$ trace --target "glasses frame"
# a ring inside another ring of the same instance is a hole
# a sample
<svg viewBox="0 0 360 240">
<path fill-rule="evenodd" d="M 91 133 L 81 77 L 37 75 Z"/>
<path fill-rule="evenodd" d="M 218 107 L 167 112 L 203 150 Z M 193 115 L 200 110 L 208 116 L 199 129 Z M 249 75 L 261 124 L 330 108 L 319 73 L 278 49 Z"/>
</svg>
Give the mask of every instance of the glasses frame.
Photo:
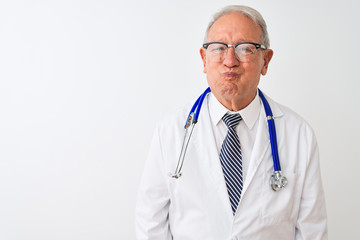
<svg viewBox="0 0 360 240">
<path fill-rule="evenodd" d="M 214 44 L 221 44 L 227 47 L 227 51 L 228 51 L 229 47 L 233 47 L 235 50 L 237 46 L 244 44 L 251 44 L 255 46 L 255 47 L 257 51 L 260 47 L 260 49 L 265 50 L 267 49 L 266 46 L 258 43 L 250 42 L 241 42 L 234 45 L 228 44 L 221 42 L 208 42 L 203 44 L 203 48 L 207 50 L 207 47 L 208 49 L 209 45 Z M 256 54 L 257 53 L 254 53 L 254 57 Z M 227 54 L 227 52 L 225 53 Z"/>
</svg>

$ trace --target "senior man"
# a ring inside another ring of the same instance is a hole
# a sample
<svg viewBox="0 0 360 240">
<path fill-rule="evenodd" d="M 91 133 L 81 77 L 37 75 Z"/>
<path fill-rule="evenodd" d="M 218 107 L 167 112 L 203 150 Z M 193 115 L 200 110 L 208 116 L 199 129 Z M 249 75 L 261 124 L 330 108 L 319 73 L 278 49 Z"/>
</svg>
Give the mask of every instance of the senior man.
<svg viewBox="0 0 360 240">
<path fill-rule="evenodd" d="M 272 110 L 276 131 L 278 146 L 278 152 L 283 174 L 287 179 L 287 185 L 275 192 L 269 183 L 274 170 L 267 117 L 264 110 L 264 103 L 257 88 L 261 76 L 266 74 L 273 52 L 269 47 L 269 39 L 265 22 L 260 14 L 254 9 L 244 6 L 227 6 L 215 15 L 207 30 L 204 44 L 200 51 L 208 84 L 212 91 L 205 97 L 198 120 L 186 153 L 181 177 L 175 179 L 167 174 L 176 168 L 183 140 L 184 124 L 191 106 L 187 107 L 164 120 L 157 126 L 139 190 L 136 212 L 136 231 L 138 239 L 170 240 L 204 239 L 211 240 L 239 239 L 256 240 L 327 239 L 327 224 L 325 203 L 320 174 L 317 142 L 311 127 L 295 113 L 265 96 Z"/>
</svg>

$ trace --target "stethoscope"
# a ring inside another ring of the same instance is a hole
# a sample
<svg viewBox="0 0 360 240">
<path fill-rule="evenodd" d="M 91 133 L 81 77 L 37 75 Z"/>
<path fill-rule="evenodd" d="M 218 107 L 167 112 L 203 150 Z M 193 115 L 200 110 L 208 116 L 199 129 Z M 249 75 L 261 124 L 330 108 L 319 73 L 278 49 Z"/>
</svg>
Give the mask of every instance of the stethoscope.
<svg viewBox="0 0 360 240">
<path fill-rule="evenodd" d="M 258 89 L 261 100 L 262 100 L 267 118 L 269 131 L 272 154 L 273 159 L 274 171 L 270 179 L 270 184 L 271 188 L 275 191 L 279 191 L 286 186 L 288 182 L 286 177 L 282 175 L 278 152 L 275 125 L 273 116 L 272 111 L 268 102 L 262 92 Z M 198 120 L 203 101 L 208 93 L 211 92 L 209 86 L 199 97 L 196 101 L 191 109 L 186 121 L 185 126 L 185 133 L 181 151 L 178 161 L 176 169 L 174 174 L 169 173 L 169 177 L 170 176 L 177 179 L 182 176 L 181 170 L 183 165 L 186 152 L 194 127 Z"/>
</svg>

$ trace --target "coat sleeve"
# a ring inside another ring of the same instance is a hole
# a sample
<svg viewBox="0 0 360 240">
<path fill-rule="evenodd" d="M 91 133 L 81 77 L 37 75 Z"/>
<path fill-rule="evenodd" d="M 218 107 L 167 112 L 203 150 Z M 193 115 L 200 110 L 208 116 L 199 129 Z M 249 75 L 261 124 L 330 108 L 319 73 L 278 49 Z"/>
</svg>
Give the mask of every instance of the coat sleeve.
<svg viewBox="0 0 360 240">
<path fill-rule="evenodd" d="M 138 240 L 170 240 L 172 239 L 169 227 L 169 222 L 168 218 L 169 212 L 169 207 L 170 203 L 166 177 L 167 177 L 164 164 L 159 131 L 159 127 L 157 127 L 153 138 L 148 157 L 146 161 L 142 178 L 140 184 L 137 198 L 135 222 L 136 234 Z"/>
<path fill-rule="evenodd" d="M 296 240 L 324 240 L 328 239 L 327 224 L 327 220 L 325 200 L 321 178 L 318 146 L 312 130 L 310 130 L 311 134 L 310 141 L 308 142 L 310 149 L 308 157 L 308 162 L 306 166 L 304 183 L 302 193 L 299 212 L 296 227 Z"/>
</svg>

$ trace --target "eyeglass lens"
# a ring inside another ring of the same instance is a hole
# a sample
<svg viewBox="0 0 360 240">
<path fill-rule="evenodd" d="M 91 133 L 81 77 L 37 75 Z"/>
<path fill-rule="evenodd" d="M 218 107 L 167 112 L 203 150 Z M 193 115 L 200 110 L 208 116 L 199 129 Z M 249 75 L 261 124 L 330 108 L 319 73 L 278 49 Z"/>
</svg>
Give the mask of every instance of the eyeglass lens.
<svg viewBox="0 0 360 240">
<path fill-rule="evenodd" d="M 257 48 L 252 44 L 240 44 L 236 47 L 235 52 L 235 54 L 238 60 L 242 62 L 248 62 L 253 60 L 255 56 Z M 212 43 L 207 47 L 207 52 L 211 61 L 220 62 L 224 60 L 226 56 L 228 51 L 228 47 L 226 45 L 218 43 Z"/>
</svg>

